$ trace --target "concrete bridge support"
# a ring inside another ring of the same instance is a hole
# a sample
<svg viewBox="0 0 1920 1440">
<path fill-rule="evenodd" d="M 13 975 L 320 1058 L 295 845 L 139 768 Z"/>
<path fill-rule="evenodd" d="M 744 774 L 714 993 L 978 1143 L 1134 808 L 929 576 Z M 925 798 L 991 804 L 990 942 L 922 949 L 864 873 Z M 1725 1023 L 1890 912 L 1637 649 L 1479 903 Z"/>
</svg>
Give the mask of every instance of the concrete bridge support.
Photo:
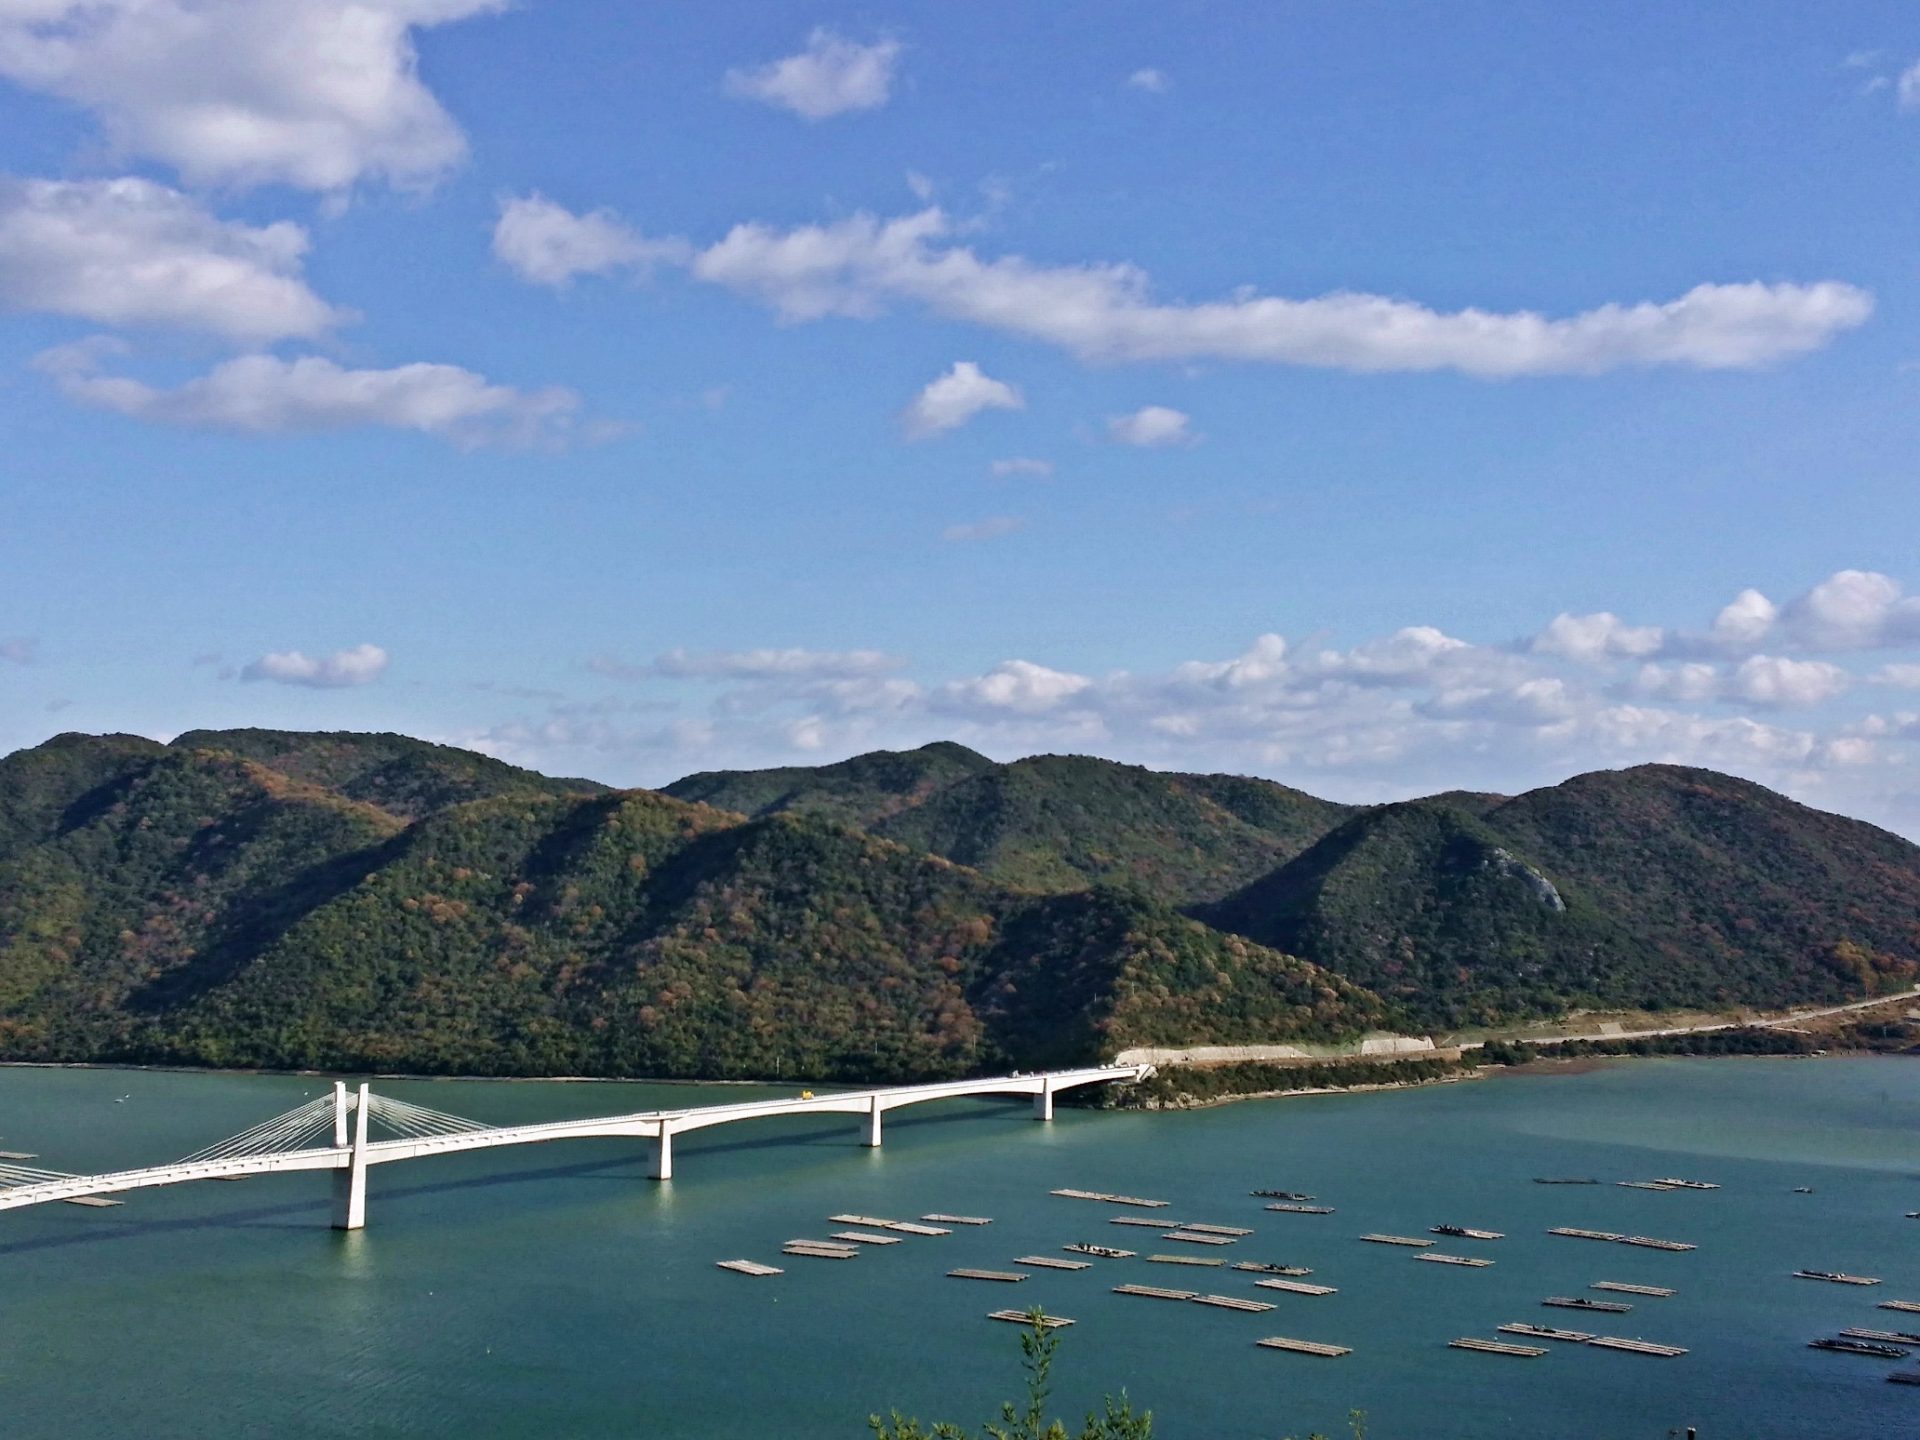
<svg viewBox="0 0 1920 1440">
<path fill-rule="evenodd" d="M 1034 1095 L 1034 1119 L 1045 1122 L 1051 1122 L 1054 1117 L 1054 1096 L 1052 1076 L 1045 1076 L 1042 1081 L 1042 1088 Z"/>
<path fill-rule="evenodd" d="M 365 1226 L 368 1127 L 369 1119 L 369 1085 L 362 1083 L 359 1089 L 349 1166 L 333 1171 L 333 1228 L 340 1230 L 358 1230 Z M 335 1136 L 344 1144 L 345 1114 L 344 1085 L 336 1087 Z"/>
<path fill-rule="evenodd" d="M 672 1141 L 672 1131 L 662 1122 L 654 1147 L 650 1172 L 650 1178 L 661 1181 L 671 1180 L 673 1172 Z"/>
<path fill-rule="evenodd" d="M 870 1101 L 864 1145 L 869 1148 L 881 1148 L 883 1141 L 883 1112 L 879 1097 L 875 1095 Z"/>
</svg>

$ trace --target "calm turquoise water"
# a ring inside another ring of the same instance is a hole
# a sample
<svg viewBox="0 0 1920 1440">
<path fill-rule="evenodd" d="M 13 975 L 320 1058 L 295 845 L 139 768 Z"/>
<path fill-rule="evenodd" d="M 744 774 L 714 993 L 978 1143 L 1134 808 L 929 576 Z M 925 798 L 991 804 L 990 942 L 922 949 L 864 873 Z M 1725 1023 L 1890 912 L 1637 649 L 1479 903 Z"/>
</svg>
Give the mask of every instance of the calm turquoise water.
<svg viewBox="0 0 1920 1440">
<path fill-rule="evenodd" d="M 1080 1322 L 1064 1336 L 1058 1397 L 1072 1414 L 1121 1385 L 1157 1412 L 1164 1436 L 1277 1440 L 1367 1410 L 1374 1440 L 1655 1439 L 1692 1423 L 1705 1440 L 1920 1435 L 1920 1389 L 1884 1384 L 1885 1362 L 1807 1351 L 1804 1341 L 1845 1324 L 1920 1329 L 1873 1302 L 1919 1296 L 1920 1129 L 1920 1065 L 1888 1058 L 1812 1061 L 1636 1062 L 1578 1075 L 1524 1076 L 1410 1092 L 1259 1102 L 1170 1116 L 1064 1112 L 1052 1127 L 1033 1124 L 1024 1106 L 963 1102 L 890 1116 L 884 1151 L 859 1149 L 851 1120 L 770 1122 L 681 1137 L 670 1186 L 647 1181 L 642 1147 L 594 1141 L 376 1168 L 365 1233 L 329 1231 L 327 1176 L 285 1176 L 136 1193 L 118 1210 L 49 1207 L 0 1214 L 0 1432 L 13 1440 L 103 1436 L 858 1437 L 876 1407 L 977 1422 L 1013 1387 L 1017 1333 L 982 1318 L 991 1307 L 1039 1302 Z M 77 1172 L 165 1161 L 290 1106 L 319 1083 L 298 1078 L 0 1070 L 0 1145 Z M 1341 1292 L 1250 1315 L 1109 1294 L 1125 1279 L 1260 1295 L 1247 1277 L 1117 1260 L 1008 1287 L 944 1278 L 953 1265 L 994 1266 L 1080 1238 L 1120 1243 L 1106 1207 L 1047 1196 L 1063 1185 L 1167 1197 L 1170 1218 L 1257 1227 L 1227 1254 L 1307 1264 Z M 1676 1361 L 1567 1348 L 1530 1362 L 1446 1350 L 1444 1341 L 1512 1320 L 1582 1322 L 1536 1302 L 1601 1278 L 1678 1286 L 1603 1329 L 1690 1346 Z M 703 1091 L 623 1085 L 386 1082 L 388 1093 L 498 1123 L 688 1103 Z M 849 1262 L 780 1260 L 782 1239 L 826 1233 L 841 1210 L 904 1218 L 935 1210 L 996 1216 L 993 1226 L 899 1244 Z M 1507 1231 L 1481 1271 L 1412 1262 L 1409 1252 L 1355 1241 L 1366 1230 L 1418 1233 L 1443 1220 Z M 1529 1183 L 1537 1174 L 1710 1178 L 1722 1191 L 1668 1194 Z M 1546 1236 L 1557 1223 L 1698 1241 L 1682 1256 Z M 1309 1190 L 1339 1209 L 1328 1217 L 1268 1214 L 1246 1191 L 1259 1185 Z M 1269 1333 L 1349 1343 L 1352 1356 L 1328 1361 L 1255 1349 Z M 1871 1291 L 1789 1279 L 1799 1266 L 1884 1276 Z M 786 1263 L 785 1276 L 753 1281 L 712 1268 L 736 1255 Z"/>
</svg>

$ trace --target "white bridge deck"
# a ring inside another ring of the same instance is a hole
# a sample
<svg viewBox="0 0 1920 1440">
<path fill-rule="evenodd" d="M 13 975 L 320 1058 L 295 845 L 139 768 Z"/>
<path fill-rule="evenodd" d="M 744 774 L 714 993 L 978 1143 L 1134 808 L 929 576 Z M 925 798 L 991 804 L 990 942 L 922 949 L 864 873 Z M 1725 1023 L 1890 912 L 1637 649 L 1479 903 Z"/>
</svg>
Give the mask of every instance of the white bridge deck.
<svg viewBox="0 0 1920 1440">
<path fill-rule="evenodd" d="M 371 1094 L 364 1083 L 354 1093 L 338 1082 L 330 1099 L 311 1102 L 227 1142 L 171 1164 L 92 1175 L 71 1175 L 19 1166 L 0 1166 L 0 1210 L 202 1180 L 307 1170 L 335 1171 L 335 1227 L 355 1230 L 365 1224 L 365 1171 L 371 1166 L 466 1151 L 576 1139 L 637 1138 L 653 1140 L 650 1174 L 658 1180 L 672 1178 L 672 1136 L 719 1125 L 794 1115 L 851 1114 L 865 1117 L 865 1145 L 880 1146 L 884 1112 L 916 1104 L 979 1096 L 1031 1096 L 1036 1119 L 1052 1120 L 1054 1094 L 1092 1084 L 1139 1081 L 1154 1073 L 1150 1064 L 1098 1067 L 625 1114 L 493 1128 Z M 402 1132 L 380 1140 L 370 1136 L 370 1119 Z M 330 1125 L 331 1143 L 316 1143 Z"/>
</svg>

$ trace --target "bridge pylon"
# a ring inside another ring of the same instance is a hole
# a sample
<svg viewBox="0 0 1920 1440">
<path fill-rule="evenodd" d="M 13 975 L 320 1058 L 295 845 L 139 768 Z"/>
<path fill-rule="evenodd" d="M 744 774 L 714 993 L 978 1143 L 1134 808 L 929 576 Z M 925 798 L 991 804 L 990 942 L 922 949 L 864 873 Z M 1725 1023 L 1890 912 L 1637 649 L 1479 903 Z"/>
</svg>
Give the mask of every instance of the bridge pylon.
<svg viewBox="0 0 1920 1440">
<path fill-rule="evenodd" d="M 870 1099 L 864 1145 L 868 1148 L 881 1148 L 883 1141 L 883 1110 L 879 1094 L 875 1093 Z"/>
<path fill-rule="evenodd" d="M 1040 1090 L 1034 1094 L 1034 1119 L 1044 1122 L 1051 1122 L 1054 1117 L 1054 1089 L 1052 1074 L 1043 1076 Z"/>
<path fill-rule="evenodd" d="M 671 1180 L 673 1175 L 672 1132 L 667 1123 L 662 1120 L 655 1142 L 650 1170 L 650 1178 L 659 1181 Z"/>
<path fill-rule="evenodd" d="M 334 1171 L 332 1228 L 339 1230 L 357 1230 L 365 1227 L 368 1125 L 370 1115 L 369 1084 L 361 1083 L 358 1089 L 350 1157 L 347 1165 Z M 335 1139 L 344 1145 L 346 1096 L 344 1083 L 336 1081 L 335 1104 Z"/>
</svg>

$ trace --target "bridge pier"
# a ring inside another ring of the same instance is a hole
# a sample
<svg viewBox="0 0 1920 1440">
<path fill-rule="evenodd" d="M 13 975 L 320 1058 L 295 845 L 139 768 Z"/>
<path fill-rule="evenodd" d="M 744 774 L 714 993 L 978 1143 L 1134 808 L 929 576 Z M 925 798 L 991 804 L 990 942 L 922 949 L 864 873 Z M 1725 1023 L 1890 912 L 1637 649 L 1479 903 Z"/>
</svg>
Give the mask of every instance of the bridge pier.
<svg viewBox="0 0 1920 1440">
<path fill-rule="evenodd" d="M 1054 1099 L 1053 1080 L 1051 1075 L 1043 1076 L 1041 1089 L 1034 1095 L 1034 1119 L 1044 1122 L 1051 1122 L 1054 1117 Z"/>
<path fill-rule="evenodd" d="M 671 1180 L 673 1173 L 672 1146 L 672 1131 L 662 1122 L 654 1147 L 650 1172 L 650 1178 L 659 1181 Z"/>
<path fill-rule="evenodd" d="M 340 1230 L 358 1230 L 365 1226 L 367 1160 L 366 1155 L 369 1115 L 369 1086 L 363 1082 L 358 1089 L 358 1102 L 349 1165 L 333 1172 L 333 1228 Z M 337 1136 L 344 1145 L 345 1114 L 344 1084 L 337 1086 L 335 1121 Z"/>
<path fill-rule="evenodd" d="M 883 1142 L 882 1135 L 883 1124 L 882 1119 L 883 1112 L 879 1097 L 876 1093 L 870 1101 L 864 1145 L 868 1148 L 880 1148 Z"/>
</svg>

